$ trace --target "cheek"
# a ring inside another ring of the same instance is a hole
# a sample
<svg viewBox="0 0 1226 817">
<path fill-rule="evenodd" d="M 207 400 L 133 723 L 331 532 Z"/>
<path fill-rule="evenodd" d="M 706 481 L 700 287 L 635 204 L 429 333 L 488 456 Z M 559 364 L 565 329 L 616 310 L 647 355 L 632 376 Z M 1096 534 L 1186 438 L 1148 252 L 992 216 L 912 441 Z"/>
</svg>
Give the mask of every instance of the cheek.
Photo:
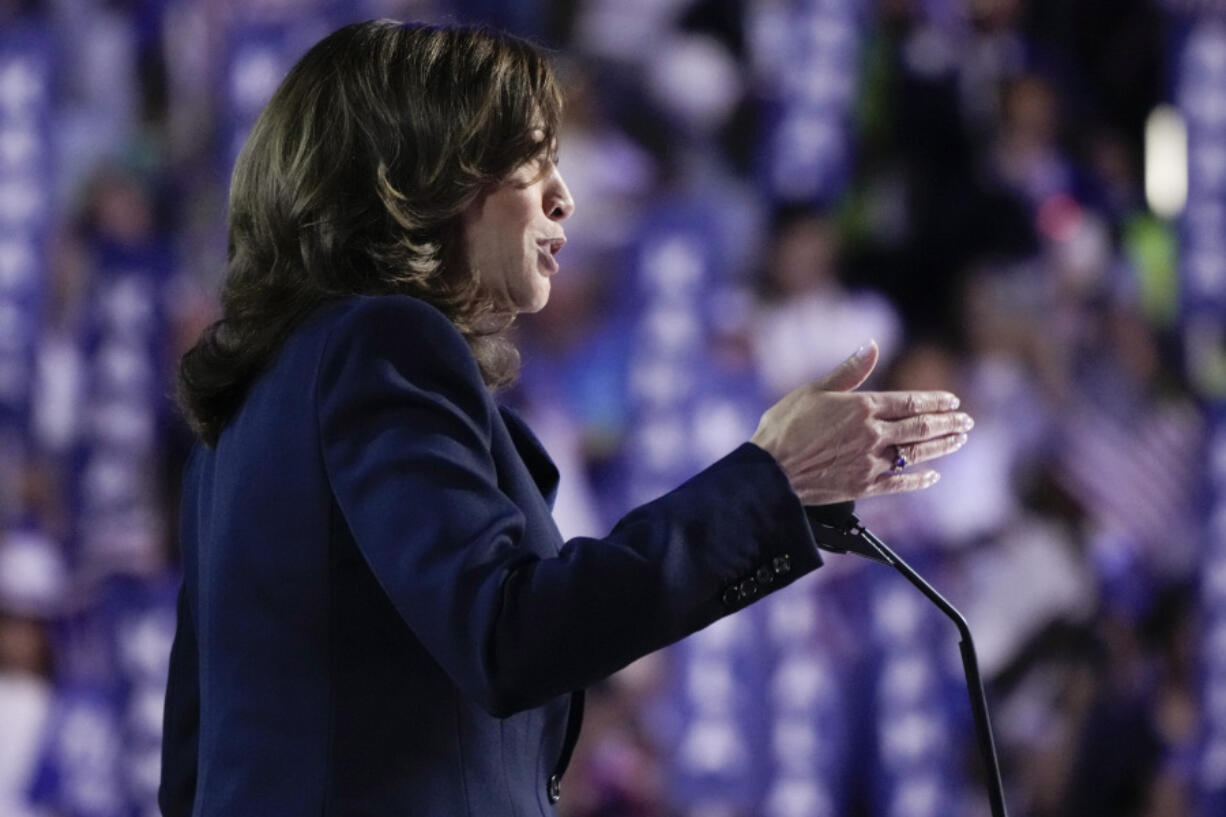
<svg viewBox="0 0 1226 817">
<path fill-rule="evenodd" d="M 534 244 L 529 220 L 515 213 L 515 217 L 506 218 L 500 225 L 494 240 L 500 257 L 505 263 L 513 263 L 517 266 L 522 266 L 524 255 L 530 255 Z"/>
<path fill-rule="evenodd" d="M 463 244 L 468 261 L 483 269 L 486 274 L 507 274 L 507 264 L 518 268 L 524 264 L 522 256 L 533 251 L 532 228 L 534 205 L 531 189 L 519 189 L 508 187 L 492 193 L 482 201 L 479 207 L 466 215 L 463 230 Z"/>
<path fill-rule="evenodd" d="M 488 274 L 505 262 L 508 255 L 508 247 L 512 242 L 508 240 L 508 228 L 497 219 L 488 217 L 493 214 L 484 214 L 482 218 L 466 227 L 464 235 L 464 246 L 466 258 L 471 265 Z"/>
<path fill-rule="evenodd" d="M 540 208 L 540 194 L 535 185 L 522 189 L 508 187 L 491 197 L 490 206 L 490 213 L 502 228 L 510 232 L 521 232 L 531 225 L 534 215 Z"/>
</svg>

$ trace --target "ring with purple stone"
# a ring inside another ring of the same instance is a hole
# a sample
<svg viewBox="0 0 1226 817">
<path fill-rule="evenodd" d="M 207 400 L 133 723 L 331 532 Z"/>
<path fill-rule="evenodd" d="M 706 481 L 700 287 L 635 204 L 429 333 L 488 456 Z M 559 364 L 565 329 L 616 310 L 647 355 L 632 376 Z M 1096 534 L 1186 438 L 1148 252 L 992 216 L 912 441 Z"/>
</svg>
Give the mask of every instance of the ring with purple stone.
<svg viewBox="0 0 1226 817">
<path fill-rule="evenodd" d="M 895 452 L 896 456 L 892 463 L 891 472 L 896 473 L 903 471 L 908 464 L 908 460 L 903 454 L 900 446 L 895 446 Z"/>
</svg>

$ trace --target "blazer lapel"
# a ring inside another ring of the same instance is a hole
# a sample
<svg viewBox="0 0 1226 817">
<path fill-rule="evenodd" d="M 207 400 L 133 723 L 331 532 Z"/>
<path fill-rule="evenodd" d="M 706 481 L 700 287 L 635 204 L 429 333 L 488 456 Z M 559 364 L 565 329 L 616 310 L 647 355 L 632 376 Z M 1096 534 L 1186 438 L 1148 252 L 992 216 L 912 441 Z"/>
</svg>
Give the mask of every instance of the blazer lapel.
<svg viewBox="0 0 1226 817">
<path fill-rule="evenodd" d="M 499 410 L 510 434 L 513 445 L 527 468 L 531 477 L 552 511 L 556 498 L 559 481 L 558 469 L 539 440 L 524 420 L 515 412 L 507 406 L 499 405 Z"/>
</svg>

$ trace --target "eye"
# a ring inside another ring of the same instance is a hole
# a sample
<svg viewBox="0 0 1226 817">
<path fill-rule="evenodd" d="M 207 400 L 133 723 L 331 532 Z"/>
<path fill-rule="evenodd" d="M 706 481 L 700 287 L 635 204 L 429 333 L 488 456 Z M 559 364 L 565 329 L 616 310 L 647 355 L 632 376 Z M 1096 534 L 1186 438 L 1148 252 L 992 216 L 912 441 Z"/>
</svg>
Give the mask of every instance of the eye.
<svg viewBox="0 0 1226 817">
<path fill-rule="evenodd" d="M 511 173 L 508 180 L 518 184 L 525 185 L 531 184 L 541 174 L 541 165 L 539 160 L 535 159 L 531 159 L 517 166 Z"/>
<path fill-rule="evenodd" d="M 545 178 L 556 164 L 557 160 L 556 150 L 549 152 L 542 152 L 524 162 L 513 171 L 506 180 L 519 189 L 527 188 Z"/>
</svg>

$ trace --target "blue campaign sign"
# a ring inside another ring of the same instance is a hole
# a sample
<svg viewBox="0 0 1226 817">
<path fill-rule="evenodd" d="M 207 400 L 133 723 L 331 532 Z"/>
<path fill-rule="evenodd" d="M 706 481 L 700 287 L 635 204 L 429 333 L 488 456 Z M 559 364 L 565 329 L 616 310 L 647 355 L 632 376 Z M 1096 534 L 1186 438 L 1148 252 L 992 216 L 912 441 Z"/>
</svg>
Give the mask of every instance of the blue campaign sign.
<svg viewBox="0 0 1226 817">
<path fill-rule="evenodd" d="M 847 610 L 831 583 L 814 574 L 772 595 L 764 603 L 760 652 L 766 654 L 762 721 L 767 726 L 763 748 L 765 763 L 760 807 L 754 812 L 775 817 L 831 817 L 846 813 L 854 763 L 852 708 L 853 688 L 859 663 L 848 644 L 833 636 L 847 625 Z"/>
<path fill-rule="evenodd" d="M 218 106 L 226 124 L 219 131 L 222 141 L 218 157 L 221 171 L 227 178 L 250 129 L 282 80 L 300 57 L 316 42 L 340 26 L 377 15 L 367 11 L 368 2 L 341 2 L 337 0 L 320 0 L 314 3 L 267 5 L 246 10 L 235 9 L 226 34 L 223 62 L 218 71 Z"/>
<path fill-rule="evenodd" d="M 751 437 L 763 408 L 757 375 L 748 363 L 738 364 L 736 354 L 727 353 L 728 317 L 728 292 L 735 288 L 718 201 L 677 199 L 649 214 L 630 248 L 632 285 L 620 290 L 626 316 L 626 406 L 629 434 L 626 508 L 659 496 Z"/>
<path fill-rule="evenodd" d="M 228 174 L 250 129 L 282 80 L 300 54 L 291 47 L 288 25 L 272 23 L 259 23 L 250 25 L 236 25 L 227 38 L 225 63 L 220 75 L 222 85 L 219 90 L 225 127 L 220 130 L 223 140 L 220 160 L 223 173 Z"/>
<path fill-rule="evenodd" d="M 632 245 L 633 285 L 623 291 L 629 303 L 627 398 L 630 419 L 628 507 L 653 498 L 675 487 L 694 470 L 695 461 L 689 420 L 704 372 L 706 334 L 702 318 L 703 297 L 718 278 L 712 222 L 700 207 L 677 206 L 646 222 L 647 226 Z"/>
<path fill-rule="evenodd" d="M 760 16 L 773 15 L 773 19 L 759 19 L 750 45 L 753 59 L 759 66 L 759 94 L 764 100 L 765 135 L 760 163 L 766 189 L 776 200 L 819 203 L 830 201 L 840 193 L 852 170 L 850 119 L 857 86 L 858 51 L 860 46 L 863 5 L 855 0 L 831 0 L 827 2 L 779 4 L 755 13 Z"/>
<path fill-rule="evenodd" d="M 870 636 L 876 658 L 872 663 L 866 708 L 872 713 L 873 733 L 868 742 L 874 748 L 871 796 L 878 804 L 875 813 L 905 817 L 932 817 L 949 812 L 949 804 L 963 800 L 965 783 L 958 772 L 966 748 L 964 736 L 971 730 L 965 691 L 960 678 L 951 678 L 955 637 L 944 620 L 914 588 L 900 581 L 895 573 L 874 570 L 870 590 Z M 948 694 L 955 687 L 958 695 Z"/>
<path fill-rule="evenodd" d="M 168 674 L 168 659 L 174 635 L 178 581 L 175 575 L 162 575 L 146 579 L 120 579 L 110 582 L 103 603 L 114 662 L 116 728 L 121 736 L 123 749 L 118 758 L 116 771 L 123 791 L 135 814 L 155 814 L 161 766 L 162 715 Z"/>
<path fill-rule="evenodd" d="M 1188 198 L 1181 225 L 1180 280 L 1182 328 L 1192 379 L 1200 385 L 1208 402 L 1215 403 L 1209 414 L 1208 485 L 1205 494 L 1205 547 L 1201 563 L 1201 703 L 1203 721 L 1193 779 L 1198 792 L 1198 813 L 1206 816 L 1226 813 L 1226 376 L 1222 370 L 1226 365 L 1226 21 L 1220 14 L 1195 8 L 1180 24 L 1175 53 L 1175 97 L 1188 126 Z"/>
<path fill-rule="evenodd" d="M 93 603 L 61 624 L 57 649 L 63 660 L 52 713 L 49 718 L 36 775 L 30 786 L 30 802 L 66 817 L 131 817 L 157 813 L 156 793 L 160 775 L 161 722 L 169 653 L 174 632 L 177 577 L 165 575 L 148 578 L 116 577 L 98 586 Z"/>
<path fill-rule="evenodd" d="M 1210 19 L 1191 25 L 1178 58 L 1177 98 L 1188 125 L 1188 196 L 1182 229 L 1182 299 L 1185 312 L 1211 311 L 1226 322 L 1226 21 Z"/>
<path fill-rule="evenodd" d="M 855 772 L 865 765 L 856 753 L 852 719 L 859 662 L 853 641 L 838 636 L 849 631 L 849 610 L 855 606 L 837 588 L 813 575 L 772 594 L 763 601 L 700 632 L 670 650 L 671 673 L 665 708 L 675 718 L 660 734 L 666 747 L 673 798 L 687 813 L 755 815 L 766 817 L 834 817 L 845 812 Z"/>
<path fill-rule="evenodd" d="M 117 719 L 116 702 L 111 690 L 90 683 L 70 683 L 58 688 L 48 731 L 48 739 L 38 773 L 30 791 L 30 802 L 67 817 L 117 817 L 132 813 L 118 774 L 118 764 L 122 749 L 122 739 Z"/>
<path fill-rule="evenodd" d="M 1214 427 L 1209 445 L 1209 485 L 1207 543 L 1201 575 L 1201 609 L 1203 640 L 1201 654 L 1204 723 L 1197 774 L 1201 798 L 1201 815 L 1222 814 L 1226 809 L 1226 405 L 1219 405 L 1212 416 Z"/>
<path fill-rule="evenodd" d="M 648 218 L 631 247 L 632 285 L 623 289 L 629 319 L 627 393 L 630 436 L 627 443 L 625 507 L 648 501 L 676 487 L 699 467 L 694 419 L 707 388 L 710 360 L 703 302 L 720 277 L 717 222 L 707 209 L 697 202 L 679 202 Z M 750 657 L 755 639 L 748 637 L 749 616 L 736 616 L 721 621 L 671 650 L 668 656 L 675 665 L 667 710 L 676 714 L 667 737 L 675 801 L 696 809 L 710 805 L 749 814 L 756 801 L 761 741 L 750 690 L 761 687 L 752 680 L 758 669 Z"/>
<path fill-rule="evenodd" d="M 168 319 L 164 294 L 174 266 L 173 257 L 154 239 L 141 246 L 124 246 L 102 238 L 91 245 L 92 280 L 80 345 L 84 371 L 81 435 L 74 456 L 72 491 L 77 566 L 91 576 L 101 575 L 112 569 L 145 571 L 159 565 L 165 522 L 160 518 L 162 499 L 156 478 L 162 427 L 169 408 L 168 362 L 165 357 Z"/>
<path fill-rule="evenodd" d="M 671 798 L 685 813 L 755 815 L 766 817 L 832 817 L 845 811 L 850 731 L 847 719 L 848 662 L 836 640 L 824 638 L 817 626 L 840 620 L 839 605 L 816 591 L 808 577 L 748 609 L 720 621 L 669 650 L 670 671 L 659 738 L 666 749 Z M 735 300 L 727 294 L 736 285 L 721 249 L 720 221 L 709 201 L 679 201 L 651 216 L 632 247 L 634 285 L 624 289 L 630 303 L 628 398 L 631 430 L 627 506 L 656 497 L 751 436 L 764 407 L 758 375 L 736 352 Z"/>
<path fill-rule="evenodd" d="M 0 33 L 0 449 L 5 448 L 4 439 L 24 439 L 28 424 L 33 361 L 39 333 L 46 268 L 46 245 L 51 215 L 52 170 L 49 127 L 54 64 L 50 38 L 39 24 L 8 24 Z"/>
</svg>

